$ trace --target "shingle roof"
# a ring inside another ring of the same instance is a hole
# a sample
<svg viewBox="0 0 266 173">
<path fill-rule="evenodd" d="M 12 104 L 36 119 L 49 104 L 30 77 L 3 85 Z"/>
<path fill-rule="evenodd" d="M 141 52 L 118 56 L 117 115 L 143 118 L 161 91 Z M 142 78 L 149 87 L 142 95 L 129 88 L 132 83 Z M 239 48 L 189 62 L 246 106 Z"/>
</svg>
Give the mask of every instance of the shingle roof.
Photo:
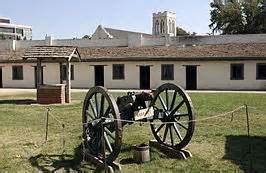
<svg viewBox="0 0 266 173">
<path fill-rule="evenodd" d="M 25 51 L 24 55 L 21 57 L 24 59 L 32 58 L 36 59 L 37 58 L 41 58 L 45 59 L 46 58 L 50 58 L 57 59 L 62 58 L 66 59 L 74 57 L 75 58 L 80 58 L 79 52 L 78 52 L 77 48 L 73 47 L 65 46 L 34 46 Z"/>
<path fill-rule="evenodd" d="M 240 57 L 248 57 L 252 56 L 266 57 L 266 43 L 262 44 L 235 44 L 213 45 L 203 45 L 183 47 L 174 46 L 170 46 L 144 47 L 132 48 L 128 47 L 108 48 L 96 48 L 92 49 L 88 48 L 78 48 L 82 58 L 84 59 L 99 57 L 157 57 Z"/>
<path fill-rule="evenodd" d="M 133 48 L 127 47 L 105 48 L 78 48 L 82 61 L 112 61 L 116 60 L 121 61 L 125 60 L 129 61 L 154 60 L 214 60 L 237 60 L 248 59 L 252 60 L 259 59 L 266 60 L 266 43 L 250 43 L 248 44 L 235 44 L 213 45 L 203 45 L 184 47 L 172 46 L 142 47 Z M 24 54 L 25 50 L 21 50 L 17 51 L 0 51 L 0 62 L 21 61 Z"/>
</svg>

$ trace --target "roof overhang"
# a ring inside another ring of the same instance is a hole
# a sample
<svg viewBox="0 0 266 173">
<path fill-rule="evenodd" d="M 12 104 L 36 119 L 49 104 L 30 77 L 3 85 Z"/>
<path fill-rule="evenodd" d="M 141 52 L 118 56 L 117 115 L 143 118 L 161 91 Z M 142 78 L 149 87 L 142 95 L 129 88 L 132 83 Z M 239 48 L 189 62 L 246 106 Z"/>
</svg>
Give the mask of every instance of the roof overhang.
<svg viewBox="0 0 266 173">
<path fill-rule="evenodd" d="M 65 61 L 81 61 L 81 58 L 77 48 L 76 47 L 64 46 L 35 46 L 33 47 L 32 47 L 27 50 L 26 51 L 23 56 L 22 55 L 23 60 L 32 59 L 40 59 L 46 61 L 58 62 Z"/>
</svg>

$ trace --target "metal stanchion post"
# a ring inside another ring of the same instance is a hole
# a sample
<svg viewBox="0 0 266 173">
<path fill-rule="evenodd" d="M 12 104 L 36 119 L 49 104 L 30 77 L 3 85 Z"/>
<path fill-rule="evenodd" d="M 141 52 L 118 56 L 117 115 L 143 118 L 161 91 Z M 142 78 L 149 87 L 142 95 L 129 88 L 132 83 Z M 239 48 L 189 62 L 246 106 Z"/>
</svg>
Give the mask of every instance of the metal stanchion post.
<svg viewBox="0 0 266 173">
<path fill-rule="evenodd" d="M 248 142 L 249 150 L 248 148 L 249 155 L 248 153 L 249 157 L 249 165 L 250 163 L 249 168 L 249 172 L 252 172 L 253 170 L 252 155 L 251 148 L 251 144 L 250 131 L 250 127 L 249 116 L 248 107 L 249 106 L 245 105 L 246 116 L 247 124 L 247 128 Z"/>
<path fill-rule="evenodd" d="M 47 108 L 46 121 L 46 129 L 45 142 L 47 142 L 48 138 L 48 132 L 49 118 L 50 108 Z"/>
<path fill-rule="evenodd" d="M 106 156 L 105 149 L 106 151 L 105 143 L 104 134 L 104 130 L 103 121 L 101 125 L 102 131 L 102 141 L 103 153 L 103 157 L 104 165 L 105 173 L 107 173 L 108 169 L 107 170 Z"/>
</svg>

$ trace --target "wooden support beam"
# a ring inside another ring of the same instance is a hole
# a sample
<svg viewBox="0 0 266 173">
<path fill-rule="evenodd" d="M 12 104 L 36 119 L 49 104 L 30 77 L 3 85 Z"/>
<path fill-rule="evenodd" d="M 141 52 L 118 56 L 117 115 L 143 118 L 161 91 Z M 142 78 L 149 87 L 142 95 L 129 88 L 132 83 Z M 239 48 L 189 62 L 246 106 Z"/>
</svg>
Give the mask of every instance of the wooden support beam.
<svg viewBox="0 0 266 173">
<path fill-rule="evenodd" d="M 71 65 L 69 61 L 67 61 L 66 66 L 66 72 L 67 70 L 66 77 L 66 83 L 67 81 L 66 86 L 66 103 L 70 103 L 71 101 Z"/>
<path fill-rule="evenodd" d="M 192 154 L 187 150 L 183 149 L 177 150 L 160 143 L 155 140 L 150 140 L 149 143 L 150 147 L 152 147 L 158 150 L 167 156 L 171 158 L 175 158 L 184 159 L 191 158 L 192 156 Z"/>
<path fill-rule="evenodd" d="M 60 71 L 60 84 L 63 84 L 63 66 L 62 62 L 59 63 Z"/>
<path fill-rule="evenodd" d="M 41 84 L 42 86 L 42 69 L 41 62 L 41 58 L 38 58 L 37 61 L 37 68 L 36 66 L 37 70 L 37 80 L 36 78 L 37 82 L 37 89 Z"/>
</svg>

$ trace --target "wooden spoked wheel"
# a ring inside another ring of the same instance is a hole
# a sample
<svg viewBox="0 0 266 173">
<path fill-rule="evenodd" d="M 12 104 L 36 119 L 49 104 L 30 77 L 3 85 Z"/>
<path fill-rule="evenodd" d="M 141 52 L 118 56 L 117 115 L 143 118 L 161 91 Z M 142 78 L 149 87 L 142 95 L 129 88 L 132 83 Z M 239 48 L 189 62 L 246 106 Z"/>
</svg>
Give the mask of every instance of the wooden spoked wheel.
<svg viewBox="0 0 266 173">
<path fill-rule="evenodd" d="M 117 157 L 120 152 L 122 141 L 122 126 L 120 121 L 112 120 L 115 119 L 120 119 L 119 111 L 116 103 L 112 95 L 108 93 L 106 88 L 97 86 L 90 89 L 87 94 L 84 101 L 82 114 L 83 132 L 84 146 L 87 152 L 92 155 L 100 159 L 104 159 L 108 162 L 113 162 Z M 105 119 L 109 120 L 104 122 Z"/>
<path fill-rule="evenodd" d="M 166 83 L 157 88 L 154 94 L 154 98 L 151 103 L 151 106 L 153 106 L 154 110 L 158 111 L 160 115 L 152 120 L 151 129 L 154 136 L 157 141 L 162 144 L 166 145 L 175 149 L 181 149 L 185 147 L 190 141 L 192 137 L 194 131 L 195 123 L 194 121 L 195 117 L 192 103 L 190 98 L 186 92 L 180 87 L 170 83 Z M 169 122 L 175 122 L 173 123 L 167 123 Z"/>
</svg>

